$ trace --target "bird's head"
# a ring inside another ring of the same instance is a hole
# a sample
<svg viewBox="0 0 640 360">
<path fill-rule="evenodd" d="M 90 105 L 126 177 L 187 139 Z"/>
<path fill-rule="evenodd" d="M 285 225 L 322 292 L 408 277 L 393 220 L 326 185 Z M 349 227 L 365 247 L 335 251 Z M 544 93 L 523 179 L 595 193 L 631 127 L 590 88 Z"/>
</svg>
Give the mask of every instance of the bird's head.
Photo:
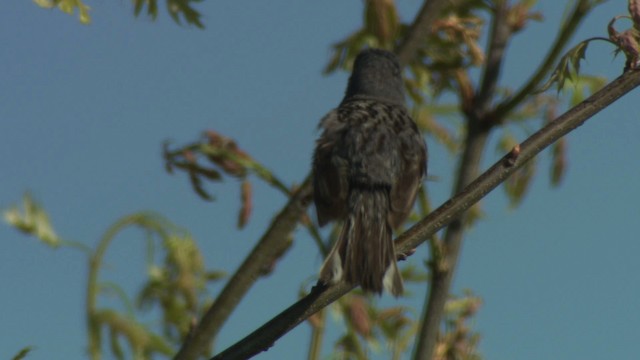
<svg viewBox="0 0 640 360">
<path fill-rule="evenodd" d="M 359 53 L 355 60 L 352 73 L 349 81 L 344 100 L 346 101 L 354 97 L 375 98 L 381 100 L 404 104 L 404 96 L 401 69 L 397 57 L 392 53 L 388 51 L 379 49 L 365 49 Z"/>
</svg>

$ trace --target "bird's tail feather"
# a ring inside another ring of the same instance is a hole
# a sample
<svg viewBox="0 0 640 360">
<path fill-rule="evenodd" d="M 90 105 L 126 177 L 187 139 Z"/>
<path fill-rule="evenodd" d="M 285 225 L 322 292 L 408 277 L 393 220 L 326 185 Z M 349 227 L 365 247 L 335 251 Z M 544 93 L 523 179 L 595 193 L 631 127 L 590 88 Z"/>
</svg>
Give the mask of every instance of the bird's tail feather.
<svg viewBox="0 0 640 360">
<path fill-rule="evenodd" d="M 389 207 L 389 193 L 388 188 L 380 187 L 369 188 L 365 187 L 352 187 L 349 197 L 349 215 L 344 224 L 338 239 L 324 263 L 320 272 L 320 279 L 326 283 L 335 283 L 343 280 L 351 284 L 359 284 L 365 292 L 373 292 L 379 294 L 385 289 L 396 297 L 403 292 L 402 279 L 397 266 L 391 228 L 388 217 Z"/>
</svg>

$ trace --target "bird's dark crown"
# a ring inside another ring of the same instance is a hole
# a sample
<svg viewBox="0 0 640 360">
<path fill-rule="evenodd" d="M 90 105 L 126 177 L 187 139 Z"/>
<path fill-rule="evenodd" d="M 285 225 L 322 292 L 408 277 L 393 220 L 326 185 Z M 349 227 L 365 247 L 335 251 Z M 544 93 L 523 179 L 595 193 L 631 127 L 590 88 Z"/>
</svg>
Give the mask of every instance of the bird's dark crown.
<svg viewBox="0 0 640 360">
<path fill-rule="evenodd" d="M 402 84 L 401 69 L 397 57 L 392 53 L 388 51 L 380 49 L 365 49 L 359 53 L 354 62 L 353 70 L 349 82 L 343 102 L 350 100 L 355 97 L 368 98 L 373 98 L 385 101 L 400 103 L 404 103 L 403 82 Z"/>
</svg>

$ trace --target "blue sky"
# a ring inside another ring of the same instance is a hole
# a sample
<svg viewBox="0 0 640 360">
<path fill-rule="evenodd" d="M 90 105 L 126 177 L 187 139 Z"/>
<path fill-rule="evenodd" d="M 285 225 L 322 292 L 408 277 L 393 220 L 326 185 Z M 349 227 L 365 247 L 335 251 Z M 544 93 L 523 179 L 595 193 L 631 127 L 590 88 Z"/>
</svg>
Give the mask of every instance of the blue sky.
<svg viewBox="0 0 640 360">
<path fill-rule="evenodd" d="M 307 174 L 318 120 L 341 100 L 348 74 L 321 75 L 321 71 L 330 57 L 330 45 L 360 27 L 362 2 L 269 2 L 205 1 L 200 7 L 207 30 L 176 26 L 163 12 L 157 22 L 133 16 L 129 1 L 91 1 L 93 22 L 89 27 L 58 11 L 43 10 L 29 1 L 7 2 L 0 13 L 0 185 L 0 208 L 16 203 L 27 189 L 45 206 L 59 235 L 94 247 L 103 231 L 121 216 L 142 210 L 154 210 L 191 231 L 205 254 L 208 267 L 234 271 L 285 200 L 279 193 L 255 181 L 255 212 L 247 229 L 235 231 L 239 195 L 235 181 L 207 187 L 219 200 L 204 203 L 192 191 L 184 175 L 168 175 L 163 168 L 160 143 L 169 138 L 179 145 L 196 139 L 202 130 L 212 129 L 236 139 L 239 145 L 289 184 L 300 181 Z M 640 289 L 637 233 L 640 169 L 634 155 L 639 154 L 636 90 L 569 135 L 569 174 L 559 188 L 552 189 L 543 170 L 522 205 L 514 212 L 499 189 L 483 200 L 485 219 L 468 232 L 454 290 L 471 289 L 485 301 L 473 326 L 482 334 L 480 349 L 487 359 L 630 359 L 637 355 Z M 69 250 L 52 250 L 4 225 L 0 225 L 0 358 L 9 358 L 25 345 L 36 346 L 29 359 L 73 359 L 85 357 L 84 290 L 87 264 L 83 255 Z M 307 235 L 298 230 L 294 245 L 272 276 L 258 282 L 226 324 L 218 339 L 218 349 L 226 347 L 285 308 L 295 299 L 300 283 L 314 276 L 322 262 Z M 514 38 L 501 84 L 517 87 L 537 64 L 554 35 L 564 6 L 549 0 L 537 5 L 547 19 Z M 144 274 L 144 245 L 141 235 L 132 231 L 123 234 L 109 251 L 103 277 L 121 283 L 129 292 L 137 291 Z M 435 205 L 448 199 L 455 159 L 432 142 L 429 172 L 440 179 L 427 184 Z M 606 24 L 614 15 L 626 13 L 626 2 L 618 0 L 601 5 L 583 25 L 572 43 L 591 36 L 606 36 Z M 307 348 L 309 327 L 303 323 L 259 359 L 304 358 Z M 611 59 L 611 47 L 597 43 L 588 50 L 585 71 L 612 79 L 621 73 L 623 58 Z M 413 296 L 399 303 L 420 309 L 425 289 L 412 287 Z M 406 1 L 401 3 L 401 17 L 411 19 L 419 3 Z M 428 255 L 424 245 L 410 261 L 419 265 Z M 501 156 L 490 147 L 486 154 L 486 166 Z M 540 156 L 541 170 L 548 168 L 548 153 Z M 385 305 L 395 301 L 384 297 Z"/>
</svg>

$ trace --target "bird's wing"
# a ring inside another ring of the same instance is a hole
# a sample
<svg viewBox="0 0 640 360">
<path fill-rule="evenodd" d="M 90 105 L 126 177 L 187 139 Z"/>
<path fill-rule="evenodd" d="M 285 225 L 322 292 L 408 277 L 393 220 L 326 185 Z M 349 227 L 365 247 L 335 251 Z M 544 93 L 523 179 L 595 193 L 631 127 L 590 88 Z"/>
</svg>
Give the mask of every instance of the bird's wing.
<svg viewBox="0 0 640 360">
<path fill-rule="evenodd" d="M 320 127 L 324 129 L 323 133 L 317 141 L 316 147 L 313 159 L 313 173 L 314 201 L 316 205 L 318 220 L 321 226 L 334 219 L 340 218 L 344 216 L 346 212 L 346 199 L 348 192 L 348 186 L 346 177 L 347 166 L 347 162 L 338 155 L 335 148 L 336 144 L 345 128 L 345 124 L 340 121 L 337 110 L 333 110 L 322 119 Z"/>
<path fill-rule="evenodd" d="M 427 168 L 427 148 L 423 138 L 413 120 L 409 119 L 411 126 L 400 134 L 401 146 L 400 157 L 402 164 L 400 172 L 391 190 L 390 196 L 391 204 L 391 212 L 390 217 L 391 223 L 394 228 L 398 227 L 406 218 L 409 214 L 412 208 L 419 188 L 426 174 Z"/>
</svg>

